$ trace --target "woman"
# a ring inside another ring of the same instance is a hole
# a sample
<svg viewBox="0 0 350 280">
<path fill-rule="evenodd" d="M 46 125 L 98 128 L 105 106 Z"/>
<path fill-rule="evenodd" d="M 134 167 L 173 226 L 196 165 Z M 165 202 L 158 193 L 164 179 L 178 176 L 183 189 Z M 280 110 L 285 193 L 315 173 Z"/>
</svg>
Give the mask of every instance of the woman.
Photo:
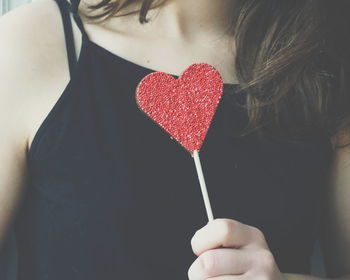
<svg viewBox="0 0 350 280">
<path fill-rule="evenodd" d="M 325 258 L 327 278 L 350 278 L 350 226 L 348 196 L 350 191 L 348 134 L 349 100 L 347 77 L 349 56 L 347 10 L 347 1 L 233 0 L 104 1 L 95 3 L 38 0 L 14 10 L 0 19 L 1 49 L 0 158 L 2 163 L 0 182 L 0 241 L 4 239 L 11 225 L 15 228 L 18 253 L 18 279 L 34 280 L 51 279 L 219 279 L 318 279 L 310 275 L 310 258 L 315 240 L 320 238 Z M 201 157 L 215 219 L 208 224 L 192 157 L 136 107 L 135 90 L 142 77 L 155 71 L 166 72 L 178 78 L 185 68 L 196 62 L 207 62 L 219 70 L 224 82 L 224 93 L 202 148 Z"/>
</svg>

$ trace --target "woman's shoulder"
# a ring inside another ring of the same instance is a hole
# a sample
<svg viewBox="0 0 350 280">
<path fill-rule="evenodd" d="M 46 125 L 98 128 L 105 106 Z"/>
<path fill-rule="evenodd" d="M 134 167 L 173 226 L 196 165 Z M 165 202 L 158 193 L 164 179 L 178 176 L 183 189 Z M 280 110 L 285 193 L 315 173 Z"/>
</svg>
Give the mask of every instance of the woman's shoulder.
<svg viewBox="0 0 350 280">
<path fill-rule="evenodd" d="M 30 3 L 22 5 L 0 17 L 0 40 L 1 44 L 0 59 L 0 96 L 2 104 L 11 109 L 11 117 L 7 120 L 15 123 L 16 129 L 20 130 L 24 141 L 29 142 L 38 127 L 56 101 L 69 80 L 69 71 L 62 20 L 58 6 L 54 0 L 37 0 Z"/>
<path fill-rule="evenodd" d="M 39 107 L 32 104 L 43 102 L 39 95 L 52 95 L 50 91 L 45 92 L 42 80 L 50 80 L 50 75 L 54 75 L 50 48 L 56 49 L 55 45 L 59 40 L 49 33 L 57 29 L 58 18 L 55 12 L 55 3 L 47 0 L 36 0 L 35 2 L 18 7 L 0 17 L 0 133 L 1 137 L 0 144 L 0 160 L 2 167 L 0 174 L 0 205 L 6 205 L 0 219 L 0 248 L 8 228 L 25 186 L 27 176 L 26 157 L 27 138 L 37 115 L 34 111 Z"/>
<path fill-rule="evenodd" d="M 60 17 L 57 5 L 54 0 L 36 0 L 36 1 L 22 5 L 12 10 L 0 17 L 1 50 L 3 62 L 9 61 L 13 62 L 10 65 L 6 65 L 8 68 L 12 66 L 18 68 L 15 70 L 20 70 L 14 62 L 20 62 L 21 67 L 25 66 L 42 64 L 45 67 L 47 60 L 47 52 L 51 53 L 55 50 L 54 45 L 62 40 L 58 35 L 60 21 Z M 19 74 L 27 69 L 24 67 Z"/>
</svg>

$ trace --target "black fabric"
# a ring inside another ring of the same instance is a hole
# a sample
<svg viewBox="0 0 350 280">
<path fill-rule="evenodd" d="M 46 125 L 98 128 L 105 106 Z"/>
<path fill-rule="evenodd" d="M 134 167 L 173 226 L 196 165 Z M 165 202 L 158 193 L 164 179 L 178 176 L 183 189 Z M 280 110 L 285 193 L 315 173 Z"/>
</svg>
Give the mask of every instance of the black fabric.
<svg viewBox="0 0 350 280">
<path fill-rule="evenodd" d="M 129 61 L 90 41 L 85 33 L 79 58 L 73 70 L 74 75 L 36 134 L 28 154 L 28 186 L 15 222 L 18 251 L 18 280 L 34 280 L 159 279 L 175 280 L 186 279 L 188 268 L 196 258 L 191 249 L 190 241 L 195 231 L 208 222 L 193 159 L 185 150 L 139 110 L 135 102 L 135 89 L 140 80 L 152 70 Z M 215 218 L 230 218 L 260 228 L 264 233 L 281 272 L 309 273 L 312 249 L 319 232 L 325 189 L 325 176 L 330 164 L 331 148 L 329 140 L 322 138 L 305 141 L 291 141 L 259 137 L 253 134 L 236 138 L 231 133 L 246 123 L 246 112 L 237 105 L 244 100 L 244 92 L 238 95 L 237 85 L 225 84 L 224 93 L 200 153 L 203 168 Z M 68 44 L 74 44 L 69 29 L 69 21 L 61 8 Z"/>
</svg>

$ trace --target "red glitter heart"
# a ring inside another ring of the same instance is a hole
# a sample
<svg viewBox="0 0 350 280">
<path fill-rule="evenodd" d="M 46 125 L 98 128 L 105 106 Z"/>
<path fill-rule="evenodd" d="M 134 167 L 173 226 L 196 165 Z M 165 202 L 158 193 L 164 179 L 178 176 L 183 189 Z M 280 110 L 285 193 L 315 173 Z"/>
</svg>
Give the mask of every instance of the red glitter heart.
<svg viewBox="0 0 350 280">
<path fill-rule="evenodd" d="M 203 143 L 221 97 L 223 90 L 223 81 L 218 71 L 211 65 L 204 63 L 197 63 L 189 66 L 177 79 L 166 73 L 162 72 L 154 72 L 144 77 L 139 84 L 136 90 L 136 100 L 139 107 L 144 112 L 164 129 L 186 149 L 193 155 L 194 150 L 199 151 Z"/>
</svg>

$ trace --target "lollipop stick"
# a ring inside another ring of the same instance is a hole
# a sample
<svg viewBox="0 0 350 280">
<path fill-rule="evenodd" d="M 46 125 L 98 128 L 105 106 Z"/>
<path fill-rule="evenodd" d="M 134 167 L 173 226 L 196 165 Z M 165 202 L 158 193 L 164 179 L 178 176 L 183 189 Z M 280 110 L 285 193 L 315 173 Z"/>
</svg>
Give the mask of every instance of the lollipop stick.
<svg viewBox="0 0 350 280">
<path fill-rule="evenodd" d="M 194 159 L 198 177 L 200 184 L 201 189 L 204 201 L 207 214 L 209 222 L 213 220 L 213 215 L 212 210 L 210 204 L 209 196 L 208 195 L 206 186 L 202 169 L 198 152 L 197 150 L 194 150 L 193 155 L 194 153 Z"/>
</svg>

